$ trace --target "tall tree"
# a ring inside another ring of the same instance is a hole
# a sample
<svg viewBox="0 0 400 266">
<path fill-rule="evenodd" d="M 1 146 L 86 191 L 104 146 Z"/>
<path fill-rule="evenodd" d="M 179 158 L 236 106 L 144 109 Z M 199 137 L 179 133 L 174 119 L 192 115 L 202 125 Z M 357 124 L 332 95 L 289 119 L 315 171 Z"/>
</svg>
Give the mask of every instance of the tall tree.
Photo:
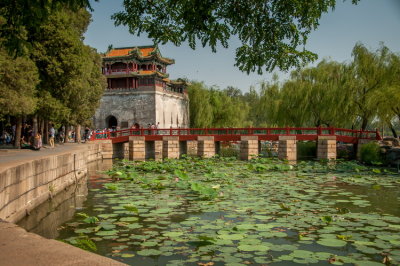
<svg viewBox="0 0 400 266">
<path fill-rule="evenodd" d="M 15 140 L 14 145 L 19 148 L 20 144 L 22 120 L 23 116 L 31 114 L 35 111 L 37 104 L 36 91 L 36 87 L 39 81 L 38 72 L 34 62 L 27 57 L 18 57 L 16 58 L 10 57 L 4 49 L 0 49 L 0 120 L 4 115 L 8 115 L 17 117 L 17 123 Z"/>
<path fill-rule="evenodd" d="M 303 97 L 301 101 L 301 109 L 305 116 L 306 124 L 310 126 L 342 126 L 346 124 L 351 124 L 352 118 L 352 114 L 348 111 L 351 110 L 346 87 L 346 65 L 335 62 L 323 60 L 315 67 L 306 68 L 292 72 L 292 76 L 291 80 L 295 82 L 297 89 L 293 92 Z"/>
<path fill-rule="evenodd" d="M 188 93 L 190 101 L 189 109 L 190 117 L 190 126 L 197 128 L 212 127 L 212 107 L 209 101 L 209 95 L 204 83 L 196 82 L 192 82 L 188 89 Z"/>
<path fill-rule="evenodd" d="M 304 48 L 310 32 L 318 27 L 321 15 L 335 7 L 336 0 L 273 0 L 269 1 L 261 0 L 246 1 L 236 0 L 197 0 L 193 1 L 181 0 L 166 0 L 160 1 L 138 0 L 124 0 L 125 11 L 119 12 L 113 15 L 116 25 L 127 25 L 131 34 L 138 34 L 145 33 L 156 42 L 166 43 L 171 42 L 178 46 L 187 41 L 194 50 L 198 41 L 204 46 L 209 45 L 214 52 L 219 43 L 226 48 L 231 37 L 236 36 L 241 41 L 242 45 L 236 49 L 236 65 L 239 69 L 248 73 L 256 71 L 261 74 L 263 70 L 271 71 L 277 68 L 287 71 L 290 67 L 298 66 L 316 59 L 317 55 Z M 352 0 L 354 4 L 359 0 Z"/>
<path fill-rule="evenodd" d="M 82 9 L 76 12 L 67 9 L 55 13 L 49 17 L 48 23 L 42 25 L 40 33 L 33 36 L 34 42 L 32 57 L 35 61 L 40 71 L 41 81 L 39 88 L 39 95 L 45 100 L 39 102 L 38 111 L 45 119 L 62 123 L 78 125 L 87 121 L 93 114 L 98 105 L 100 99 L 105 86 L 105 80 L 100 71 L 101 67 L 101 59 L 95 50 L 83 44 L 83 33 L 85 32 L 90 21 L 90 15 L 86 10 Z"/>
<path fill-rule="evenodd" d="M 396 79 L 396 68 L 390 67 L 390 61 L 392 57 L 392 54 L 389 49 L 382 44 L 380 48 L 375 52 L 369 50 L 362 44 L 358 42 L 353 49 L 353 60 L 348 71 L 352 76 L 347 85 L 350 91 L 350 96 L 349 100 L 352 101 L 355 113 L 359 118 L 362 129 L 366 129 L 368 125 L 377 115 L 377 106 L 383 104 L 385 98 L 377 97 L 381 91 L 393 85 Z"/>
<path fill-rule="evenodd" d="M 377 93 L 377 98 L 384 99 L 380 103 L 378 107 L 378 117 L 381 122 L 389 127 L 394 137 L 398 137 L 396 130 L 396 122 L 400 127 L 400 54 L 392 54 L 390 60 L 389 67 L 391 70 L 389 71 L 393 73 L 393 80 L 390 85 L 385 88 Z"/>
<path fill-rule="evenodd" d="M 0 39 L 4 39 L 4 44 L 3 44 L 12 55 L 26 55 L 31 47 L 31 41 L 28 35 L 28 32 L 39 32 L 42 25 L 48 22 L 48 18 L 55 12 L 65 9 L 65 8 L 76 11 L 82 8 L 91 8 L 89 0 L 2 0 L 0 3 Z"/>
</svg>

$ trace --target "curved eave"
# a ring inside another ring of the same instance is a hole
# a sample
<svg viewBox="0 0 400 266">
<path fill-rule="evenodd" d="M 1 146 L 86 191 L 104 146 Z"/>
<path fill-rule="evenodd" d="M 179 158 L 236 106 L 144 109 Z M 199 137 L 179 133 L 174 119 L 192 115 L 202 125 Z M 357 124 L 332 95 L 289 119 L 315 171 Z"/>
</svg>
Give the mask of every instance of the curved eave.
<svg viewBox="0 0 400 266">
<path fill-rule="evenodd" d="M 171 65 L 175 63 L 175 60 L 173 59 L 166 58 L 162 57 L 157 54 L 152 54 L 148 56 L 142 56 L 138 54 L 137 53 L 131 53 L 130 55 L 124 56 L 104 57 L 103 56 L 103 61 L 113 61 L 120 60 L 135 59 L 138 61 L 150 61 L 154 59 L 166 65 Z"/>
<path fill-rule="evenodd" d="M 148 73 L 132 72 L 127 73 L 116 74 L 110 75 L 106 75 L 106 78 L 112 78 L 110 79 L 118 78 L 135 77 L 147 77 L 156 76 L 164 79 L 169 77 L 169 74 L 165 73 L 158 72 Z"/>
</svg>

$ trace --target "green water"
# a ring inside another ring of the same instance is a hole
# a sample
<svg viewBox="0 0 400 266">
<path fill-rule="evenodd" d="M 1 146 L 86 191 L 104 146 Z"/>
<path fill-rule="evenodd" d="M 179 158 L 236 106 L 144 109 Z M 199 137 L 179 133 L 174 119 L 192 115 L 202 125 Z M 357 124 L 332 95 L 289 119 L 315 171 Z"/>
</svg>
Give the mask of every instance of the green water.
<svg viewBox="0 0 400 266">
<path fill-rule="evenodd" d="M 303 264 L 326 265 L 380 265 L 384 262 L 398 265 L 400 261 L 400 176 L 384 169 L 368 168 L 350 162 L 326 165 L 310 162 L 303 162 L 293 166 L 266 159 L 260 159 L 250 162 L 243 162 L 232 159 L 181 159 L 162 163 L 148 162 L 134 165 L 128 162 L 118 162 L 106 175 L 92 174 L 88 183 L 88 193 L 82 206 L 73 206 L 78 212 L 72 219 L 58 227 L 57 239 L 89 249 L 99 254 L 133 265 L 298 265 Z"/>
</svg>

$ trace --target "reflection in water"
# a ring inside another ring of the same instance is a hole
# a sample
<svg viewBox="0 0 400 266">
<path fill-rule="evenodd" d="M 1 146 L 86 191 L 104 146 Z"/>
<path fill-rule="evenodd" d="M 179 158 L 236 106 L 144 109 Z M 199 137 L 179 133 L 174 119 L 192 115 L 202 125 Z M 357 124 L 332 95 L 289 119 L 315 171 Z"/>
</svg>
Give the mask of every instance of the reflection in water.
<svg viewBox="0 0 400 266">
<path fill-rule="evenodd" d="M 17 223 L 18 225 L 24 228 L 28 231 L 38 234 L 44 237 L 52 239 L 57 238 L 59 234 L 58 230 L 60 225 L 72 219 L 76 211 L 83 208 L 83 204 L 86 200 L 88 192 L 88 178 L 84 176 L 77 185 L 73 185 L 58 194 L 50 200 L 45 202 L 36 208 L 27 216 Z M 106 170 L 112 167 L 112 160 L 101 161 L 93 162 L 88 164 L 88 175 L 91 179 L 96 177 L 98 172 L 101 171 Z"/>
</svg>

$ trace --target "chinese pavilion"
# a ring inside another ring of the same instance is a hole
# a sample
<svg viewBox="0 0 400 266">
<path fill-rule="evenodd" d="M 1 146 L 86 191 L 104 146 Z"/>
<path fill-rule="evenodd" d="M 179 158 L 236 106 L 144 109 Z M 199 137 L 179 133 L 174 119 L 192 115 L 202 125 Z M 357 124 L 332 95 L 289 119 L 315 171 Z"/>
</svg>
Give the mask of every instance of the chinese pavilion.
<svg viewBox="0 0 400 266">
<path fill-rule="evenodd" d="M 174 60 L 162 56 L 157 46 L 139 46 L 135 47 L 114 48 L 107 52 L 103 57 L 103 63 L 102 72 L 107 79 L 107 87 L 94 118 L 94 123 L 96 128 L 116 127 L 121 128 L 127 128 L 132 126 L 137 123 L 141 126 L 145 127 L 149 124 L 154 124 L 161 128 L 189 127 L 189 119 L 188 98 L 186 89 L 187 83 L 182 80 L 170 80 L 167 71 L 167 66 L 174 64 Z"/>
</svg>

